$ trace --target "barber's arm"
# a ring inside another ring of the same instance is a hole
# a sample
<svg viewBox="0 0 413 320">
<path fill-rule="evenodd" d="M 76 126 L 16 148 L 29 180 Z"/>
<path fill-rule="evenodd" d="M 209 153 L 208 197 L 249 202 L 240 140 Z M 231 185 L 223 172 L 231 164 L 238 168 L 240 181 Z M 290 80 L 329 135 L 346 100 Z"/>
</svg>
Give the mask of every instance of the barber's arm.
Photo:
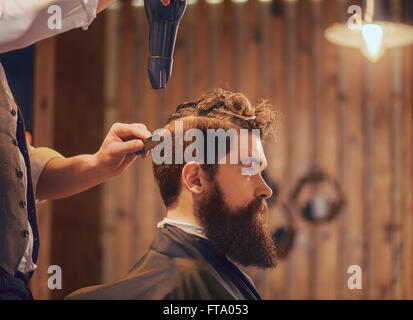
<svg viewBox="0 0 413 320">
<path fill-rule="evenodd" d="M 64 198 L 83 191 L 95 186 L 114 176 L 118 175 L 127 169 L 136 158 L 135 152 L 143 148 L 143 141 L 152 135 L 143 124 L 126 124 L 116 123 L 112 127 L 103 142 L 101 147 L 97 153 L 80 155 L 71 158 L 57 157 L 51 158 L 44 167 L 37 182 L 36 191 L 36 199 L 41 200 Z M 149 151 L 141 157 L 146 158 L 149 156 Z"/>
<path fill-rule="evenodd" d="M 22 48 L 30 45 L 40 40 L 80 27 L 87 28 L 95 18 L 97 14 L 111 4 L 117 0 L 0 0 L 0 53 Z M 59 14 L 53 9 L 57 7 L 61 9 L 61 25 L 55 23 L 55 18 Z"/>
</svg>

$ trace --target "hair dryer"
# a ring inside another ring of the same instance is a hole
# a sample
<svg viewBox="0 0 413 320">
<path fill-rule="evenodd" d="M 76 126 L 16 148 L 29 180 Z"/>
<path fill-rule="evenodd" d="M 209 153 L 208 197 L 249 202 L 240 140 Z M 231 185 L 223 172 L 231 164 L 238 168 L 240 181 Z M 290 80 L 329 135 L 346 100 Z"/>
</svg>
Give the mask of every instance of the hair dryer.
<svg viewBox="0 0 413 320">
<path fill-rule="evenodd" d="M 149 24 L 149 43 L 150 55 L 148 63 L 148 73 L 152 88 L 155 89 L 166 88 L 166 85 L 171 75 L 173 60 L 173 55 L 179 23 L 185 11 L 188 2 L 184 0 L 170 0 L 169 5 L 164 5 L 162 0 L 144 0 L 145 9 Z"/>
</svg>

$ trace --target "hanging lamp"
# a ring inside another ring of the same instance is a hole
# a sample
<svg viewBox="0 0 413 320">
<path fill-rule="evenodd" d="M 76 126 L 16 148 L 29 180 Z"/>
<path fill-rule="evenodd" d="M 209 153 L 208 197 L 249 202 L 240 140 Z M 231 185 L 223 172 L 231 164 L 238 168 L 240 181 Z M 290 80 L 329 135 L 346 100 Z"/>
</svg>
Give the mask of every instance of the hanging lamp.
<svg viewBox="0 0 413 320">
<path fill-rule="evenodd" d="M 377 62 L 387 49 L 405 46 L 413 44 L 413 27 L 406 24 L 392 22 L 378 21 L 373 21 L 374 11 L 374 0 L 367 0 L 366 12 L 362 20 L 361 15 L 357 18 L 358 13 L 355 13 L 351 22 L 343 23 L 336 23 L 325 30 L 324 34 L 327 40 L 334 44 L 345 47 L 355 48 L 359 48 L 369 61 L 373 62 Z M 359 23 L 354 24 L 354 21 Z"/>
</svg>

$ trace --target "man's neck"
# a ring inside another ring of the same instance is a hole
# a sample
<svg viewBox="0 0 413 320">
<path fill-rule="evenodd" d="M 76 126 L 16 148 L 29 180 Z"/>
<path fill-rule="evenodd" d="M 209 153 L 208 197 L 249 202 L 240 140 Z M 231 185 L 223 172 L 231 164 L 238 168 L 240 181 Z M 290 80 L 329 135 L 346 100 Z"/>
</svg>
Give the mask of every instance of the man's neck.
<svg viewBox="0 0 413 320">
<path fill-rule="evenodd" d="M 184 212 L 186 211 L 179 208 L 175 208 L 167 211 L 166 217 L 169 219 L 175 220 L 175 221 L 187 224 L 198 226 L 200 226 L 200 225 L 192 213 Z"/>
</svg>

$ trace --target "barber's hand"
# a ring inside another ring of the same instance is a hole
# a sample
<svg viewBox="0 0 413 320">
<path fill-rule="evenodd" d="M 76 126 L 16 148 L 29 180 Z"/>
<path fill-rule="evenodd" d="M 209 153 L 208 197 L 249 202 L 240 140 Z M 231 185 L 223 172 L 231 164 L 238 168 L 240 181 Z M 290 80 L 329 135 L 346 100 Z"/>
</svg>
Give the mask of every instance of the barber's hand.
<svg viewBox="0 0 413 320">
<path fill-rule="evenodd" d="M 134 124 L 114 123 L 103 142 L 101 147 L 95 155 L 97 164 L 103 175 L 115 176 L 120 174 L 127 169 L 132 162 L 136 159 L 135 153 L 143 148 L 143 141 L 151 136 L 151 132 L 147 130 L 146 126 L 143 124 Z M 150 155 L 150 150 L 140 156 L 144 159 Z"/>
</svg>

